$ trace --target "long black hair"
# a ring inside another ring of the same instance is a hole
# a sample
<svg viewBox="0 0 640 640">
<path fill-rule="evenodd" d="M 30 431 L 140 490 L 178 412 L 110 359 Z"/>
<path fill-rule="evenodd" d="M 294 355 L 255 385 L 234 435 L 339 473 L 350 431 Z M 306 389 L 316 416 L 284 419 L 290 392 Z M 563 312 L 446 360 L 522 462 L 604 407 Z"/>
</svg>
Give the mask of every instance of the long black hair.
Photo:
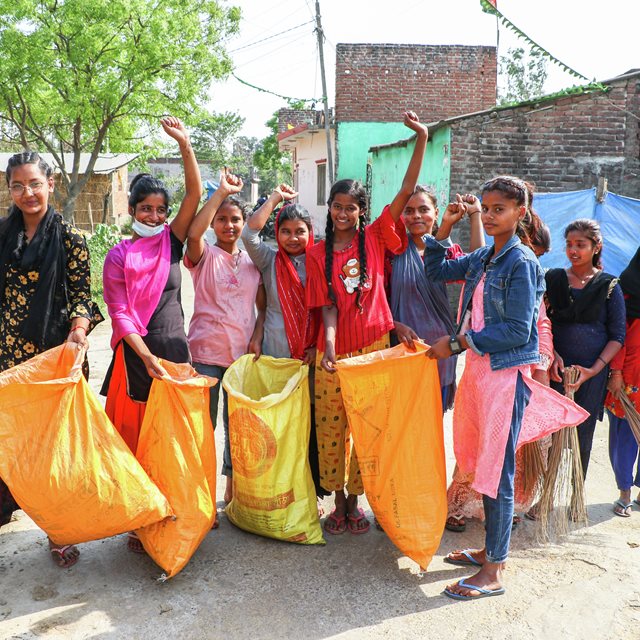
<svg viewBox="0 0 640 640">
<path fill-rule="evenodd" d="M 333 201 L 336 195 L 341 194 L 350 196 L 355 200 L 360 209 L 358 225 L 358 256 L 360 268 L 359 281 L 356 293 L 356 307 L 362 312 L 361 298 L 363 289 L 367 279 L 367 270 L 365 236 L 364 230 L 369 221 L 368 212 L 368 204 L 366 190 L 363 184 L 356 180 L 346 179 L 337 182 L 332 186 L 327 203 L 329 208 L 327 215 L 325 234 L 326 251 L 325 262 L 325 276 L 327 280 L 329 298 L 335 303 L 335 294 L 332 281 L 333 257 L 333 245 L 334 241 L 333 230 L 333 223 L 330 210 Z"/>
<path fill-rule="evenodd" d="M 137 204 L 145 199 L 148 195 L 158 194 L 164 197 L 166 207 L 169 209 L 170 199 L 169 193 L 164 183 L 160 180 L 147 173 L 139 173 L 132 180 L 130 186 L 130 191 L 128 201 L 128 205 L 132 208 L 134 212 Z"/>
</svg>

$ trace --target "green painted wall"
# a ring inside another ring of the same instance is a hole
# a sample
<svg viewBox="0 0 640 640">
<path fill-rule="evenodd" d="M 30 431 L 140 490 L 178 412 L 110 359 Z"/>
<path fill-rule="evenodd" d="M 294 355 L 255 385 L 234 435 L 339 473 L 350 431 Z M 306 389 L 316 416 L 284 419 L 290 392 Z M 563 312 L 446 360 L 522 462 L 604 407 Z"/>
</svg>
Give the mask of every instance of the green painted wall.
<svg viewBox="0 0 640 640">
<path fill-rule="evenodd" d="M 400 122 L 338 122 L 337 127 L 337 153 L 338 157 L 337 174 L 336 180 L 352 178 L 359 180 L 364 183 L 366 179 L 366 168 L 369 148 L 377 145 L 390 143 L 410 136 L 412 132 Z"/>
<path fill-rule="evenodd" d="M 413 151 L 414 143 L 404 146 L 397 146 L 379 150 L 369 154 L 372 172 L 371 215 L 372 219 L 377 217 L 385 205 L 390 203 L 397 193 L 401 185 Z M 450 146 L 451 136 L 449 127 L 443 127 L 430 136 L 419 180 L 419 184 L 425 184 L 433 188 L 437 196 L 441 215 L 449 200 L 450 176 Z M 407 138 L 406 134 L 407 129 L 403 128 L 402 136 L 394 141 Z"/>
</svg>

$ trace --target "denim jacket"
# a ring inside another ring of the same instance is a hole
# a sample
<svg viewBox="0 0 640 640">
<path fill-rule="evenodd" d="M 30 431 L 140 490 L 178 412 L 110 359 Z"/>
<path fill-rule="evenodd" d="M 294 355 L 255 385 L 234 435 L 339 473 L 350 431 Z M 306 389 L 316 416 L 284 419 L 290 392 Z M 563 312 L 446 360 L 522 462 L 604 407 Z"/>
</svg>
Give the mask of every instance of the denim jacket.
<svg viewBox="0 0 640 640">
<path fill-rule="evenodd" d="M 493 246 L 483 247 L 465 256 L 451 260 L 446 260 L 446 247 L 427 234 L 424 238 L 427 248 L 425 261 L 427 276 L 435 280 L 465 280 L 460 318 L 462 318 L 469 307 L 473 293 L 482 276 L 486 272 L 483 298 L 485 327 L 480 331 L 468 330 L 465 335 L 471 348 L 480 355 L 489 354 L 492 371 L 539 362 L 537 318 L 542 295 L 545 289 L 544 274 L 535 255 L 514 236 L 508 241 L 497 255 L 492 256 Z"/>
</svg>

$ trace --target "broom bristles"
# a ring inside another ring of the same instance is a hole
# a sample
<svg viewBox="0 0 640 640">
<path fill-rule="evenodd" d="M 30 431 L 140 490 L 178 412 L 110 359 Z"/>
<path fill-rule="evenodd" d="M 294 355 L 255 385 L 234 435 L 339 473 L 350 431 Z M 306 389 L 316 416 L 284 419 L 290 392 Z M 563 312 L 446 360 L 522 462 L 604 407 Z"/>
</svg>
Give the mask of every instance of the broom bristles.
<svg viewBox="0 0 640 640">
<path fill-rule="evenodd" d="M 635 407 L 633 403 L 623 388 L 617 395 L 625 414 L 625 416 L 636 442 L 640 445 L 640 414 Z"/>
<path fill-rule="evenodd" d="M 522 450 L 523 480 L 523 494 L 529 496 L 533 496 L 541 487 L 545 471 L 545 464 L 539 440 L 523 445 Z"/>
<path fill-rule="evenodd" d="M 541 496 L 538 515 L 539 525 L 539 535 L 545 542 L 550 539 L 551 524 L 550 517 L 555 505 L 565 505 L 569 508 L 557 510 L 554 522 L 556 532 L 561 536 L 569 531 L 569 521 L 587 523 L 587 516 L 584 483 L 577 432 L 576 427 L 566 427 L 553 434 Z M 567 384 L 573 384 L 578 376 L 578 371 L 572 367 L 566 367 L 563 374 L 565 389 Z M 566 396 L 573 399 L 573 392 L 564 391 Z"/>
</svg>

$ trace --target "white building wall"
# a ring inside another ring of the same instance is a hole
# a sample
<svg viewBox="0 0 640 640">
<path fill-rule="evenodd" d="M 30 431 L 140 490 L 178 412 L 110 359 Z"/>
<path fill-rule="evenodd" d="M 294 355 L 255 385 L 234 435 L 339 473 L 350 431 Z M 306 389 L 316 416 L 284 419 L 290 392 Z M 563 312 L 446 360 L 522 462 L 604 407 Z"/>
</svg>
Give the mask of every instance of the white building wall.
<svg viewBox="0 0 640 640">
<path fill-rule="evenodd" d="M 325 165 L 327 157 L 326 134 L 324 130 L 307 131 L 296 140 L 294 158 L 294 179 L 295 187 L 299 194 L 298 202 L 308 210 L 312 219 L 316 236 L 323 237 L 326 224 L 327 207 L 326 203 L 331 185 L 329 184 L 328 171 L 325 171 L 325 177 L 324 201 L 318 205 L 318 160 L 325 160 Z M 335 158 L 335 146 L 334 131 L 331 130 L 334 160 Z"/>
</svg>

